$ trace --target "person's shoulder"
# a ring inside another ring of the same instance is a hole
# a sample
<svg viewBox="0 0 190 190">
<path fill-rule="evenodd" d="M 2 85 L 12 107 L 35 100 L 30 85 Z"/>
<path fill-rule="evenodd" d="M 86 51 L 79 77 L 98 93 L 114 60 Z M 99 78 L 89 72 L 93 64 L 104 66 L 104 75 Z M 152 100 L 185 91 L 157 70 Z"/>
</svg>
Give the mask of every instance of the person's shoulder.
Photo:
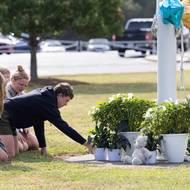
<svg viewBox="0 0 190 190">
<path fill-rule="evenodd" d="M 33 90 L 22 95 L 24 97 L 30 97 L 34 98 L 35 97 L 39 97 L 37 98 L 42 97 L 44 98 L 47 97 L 45 98 L 50 97 L 54 97 L 55 95 L 54 90 L 52 86 L 46 86 L 42 88 L 37 88 Z"/>
<path fill-rule="evenodd" d="M 33 89 L 33 90 L 28 92 L 27 94 L 32 94 L 30 93 L 35 94 L 45 94 L 51 92 L 49 91 L 54 91 L 52 86 L 45 86 L 45 87 Z"/>
<path fill-rule="evenodd" d="M 52 86 L 46 86 L 40 89 L 41 94 L 42 93 L 47 93 L 54 92 L 54 90 Z"/>
</svg>

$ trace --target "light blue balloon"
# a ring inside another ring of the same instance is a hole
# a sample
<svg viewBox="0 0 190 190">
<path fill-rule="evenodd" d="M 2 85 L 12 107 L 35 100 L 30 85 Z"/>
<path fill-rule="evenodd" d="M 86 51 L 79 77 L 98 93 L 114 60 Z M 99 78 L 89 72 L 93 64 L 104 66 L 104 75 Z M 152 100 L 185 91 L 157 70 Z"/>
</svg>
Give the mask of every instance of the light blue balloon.
<svg viewBox="0 0 190 190">
<path fill-rule="evenodd" d="M 175 27 L 175 28 L 179 29 L 181 26 L 181 22 L 184 10 L 184 5 L 179 1 L 181 0 L 162 0 L 164 1 L 160 2 L 159 7 L 160 5 L 160 11 L 162 18 L 163 23 L 166 24 L 170 23 L 174 25 Z"/>
</svg>

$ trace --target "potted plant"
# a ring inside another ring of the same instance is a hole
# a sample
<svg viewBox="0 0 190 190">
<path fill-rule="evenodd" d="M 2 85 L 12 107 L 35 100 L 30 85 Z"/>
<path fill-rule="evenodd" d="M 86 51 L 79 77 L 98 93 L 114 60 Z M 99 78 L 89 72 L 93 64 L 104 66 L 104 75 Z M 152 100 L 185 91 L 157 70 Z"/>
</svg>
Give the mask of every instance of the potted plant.
<svg viewBox="0 0 190 190">
<path fill-rule="evenodd" d="M 109 144 L 108 139 L 109 141 L 109 132 L 108 128 L 105 127 L 101 125 L 97 126 L 97 124 L 94 129 L 90 131 L 91 139 L 92 143 L 95 148 L 95 159 L 98 160 L 106 160 L 107 158 L 106 148 L 107 148 Z"/>
<path fill-rule="evenodd" d="M 138 98 L 134 98 L 132 93 L 128 93 L 130 94 L 117 94 L 110 97 L 107 101 L 100 103 L 92 108 L 90 114 L 92 118 L 96 125 L 100 124 L 106 126 L 104 127 L 108 127 L 111 131 L 117 130 L 115 129 L 119 128 L 120 135 L 121 134 L 127 138 L 128 138 L 131 144 L 131 149 L 128 148 L 127 153 L 127 154 L 131 156 L 133 149 L 134 140 L 135 140 L 139 133 L 140 127 L 140 125 L 144 118 L 143 117 L 144 114 L 148 108 L 154 106 L 155 102 L 148 100 Z"/>
<path fill-rule="evenodd" d="M 176 103 L 171 101 L 167 101 L 159 105 L 148 110 L 145 115 L 145 119 L 141 126 L 143 125 L 147 127 L 152 132 L 154 136 L 158 136 L 163 137 L 163 141 L 165 152 L 166 150 L 166 155 L 169 162 L 183 162 L 187 146 L 187 140 L 189 129 L 190 123 L 190 119 L 189 102 L 185 101 L 180 103 Z"/>
<path fill-rule="evenodd" d="M 151 129 L 149 127 L 145 126 L 144 125 L 143 121 L 141 125 L 143 128 L 141 130 L 141 134 L 147 136 L 147 143 L 146 147 L 150 152 L 151 150 L 152 155 L 150 159 L 148 161 L 147 159 L 147 164 L 155 164 L 156 162 L 157 152 L 159 141 L 159 137 L 154 135 L 153 131 L 151 131 Z"/>
<path fill-rule="evenodd" d="M 121 159 L 121 154 L 122 148 L 125 152 L 127 146 L 129 146 L 130 148 L 131 145 L 127 138 L 123 136 L 118 134 L 117 131 L 114 131 L 110 132 L 110 133 L 108 149 L 108 160 L 111 161 L 120 161 Z"/>
</svg>

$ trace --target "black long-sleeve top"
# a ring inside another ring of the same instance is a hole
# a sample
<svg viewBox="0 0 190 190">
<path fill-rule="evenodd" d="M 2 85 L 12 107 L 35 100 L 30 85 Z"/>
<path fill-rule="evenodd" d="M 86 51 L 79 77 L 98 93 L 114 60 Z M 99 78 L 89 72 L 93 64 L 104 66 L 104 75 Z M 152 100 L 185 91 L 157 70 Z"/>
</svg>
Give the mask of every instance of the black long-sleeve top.
<svg viewBox="0 0 190 190">
<path fill-rule="evenodd" d="M 34 126 L 34 130 L 39 143 L 39 145 L 41 148 L 46 146 L 45 136 L 44 131 L 44 121 L 48 120 L 50 122 L 60 130 L 72 139 L 77 142 L 81 144 L 84 144 L 86 140 L 76 131 L 72 128 L 62 119 L 58 108 L 56 95 L 52 87 L 50 85 L 49 87 L 45 87 L 41 89 L 37 89 L 23 95 L 17 96 L 6 100 L 4 105 L 4 109 L 8 112 L 10 124 L 13 129 L 18 128 L 18 129 L 23 128 L 27 128 L 33 126 Z"/>
</svg>

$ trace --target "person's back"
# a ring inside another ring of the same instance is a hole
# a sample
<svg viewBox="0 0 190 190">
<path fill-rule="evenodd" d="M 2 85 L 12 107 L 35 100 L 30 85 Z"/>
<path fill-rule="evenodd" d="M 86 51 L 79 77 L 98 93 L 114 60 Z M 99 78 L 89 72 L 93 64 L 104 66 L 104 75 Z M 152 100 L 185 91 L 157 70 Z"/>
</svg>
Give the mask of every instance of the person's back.
<svg viewBox="0 0 190 190">
<path fill-rule="evenodd" d="M 12 98 L 8 99 L 5 100 L 5 110 L 8 111 L 9 115 L 10 116 L 12 121 L 12 125 L 16 128 L 26 128 L 39 122 L 43 122 L 45 120 L 51 120 L 52 122 L 52 115 L 59 115 L 59 112 L 57 107 L 56 96 L 52 87 L 45 87 L 41 89 L 36 89 L 32 91 L 19 96 L 16 96 Z"/>
</svg>

